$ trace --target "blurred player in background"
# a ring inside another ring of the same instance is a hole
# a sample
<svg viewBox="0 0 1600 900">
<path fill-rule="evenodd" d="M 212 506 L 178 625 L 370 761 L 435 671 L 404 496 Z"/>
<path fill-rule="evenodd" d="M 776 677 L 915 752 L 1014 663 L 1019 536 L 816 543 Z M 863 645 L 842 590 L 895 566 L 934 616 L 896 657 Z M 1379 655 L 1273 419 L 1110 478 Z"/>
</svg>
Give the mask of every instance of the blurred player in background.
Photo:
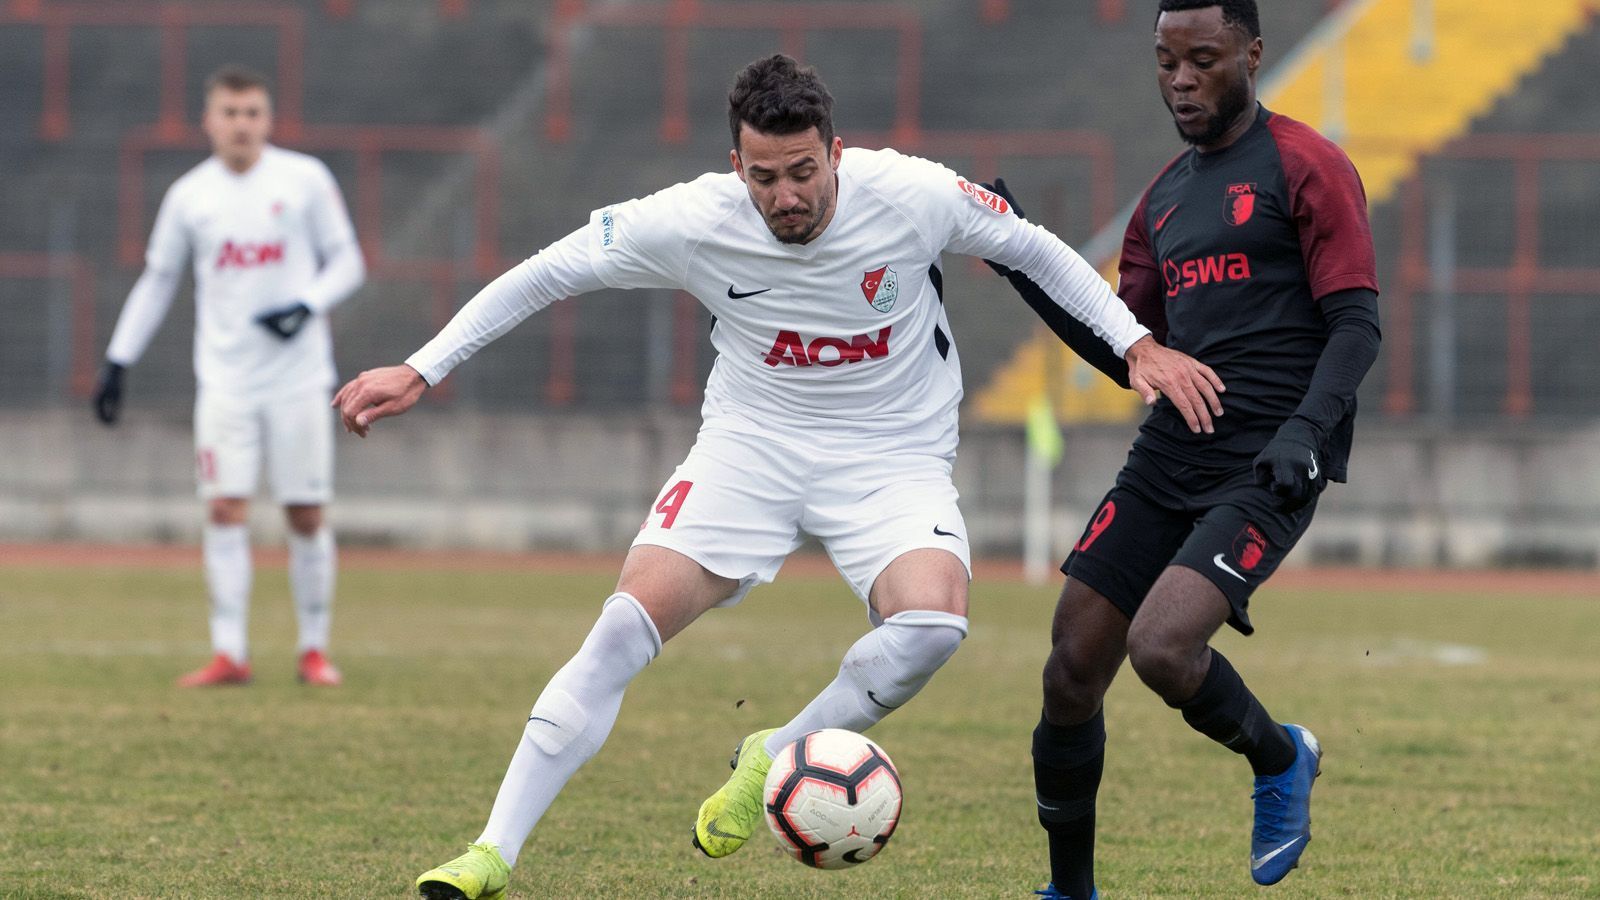
<svg viewBox="0 0 1600 900">
<path fill-rule="evenodd" d="M 692 292 L 716 317 L 711 339 L 719 353 L 705 393 L 702 428 L 688 457 L 663 487 L 624 564 L 617 587 L 578 653 L 553 677 L 534 705 L 483 833 L 466 854 L 418 878 L 423 895 L 436 898 L 500 898 L 525 839 L 569 777 L 602 746 L 615 721 L 627 685 L 679 631 L 713 607 L 735 604 L 755 585 L 771 581 L 806 532 L 818 537 L 876 625 L 848 650 L 835 680 L 787 725 L 747 736 L 736 751 L 734 774 L 700 807 L 693 843 L 709 856 L 726 857 L 762 826 L 761 789 L 773 753 L 804 734 L 827 726 L 862 731 L 914 697 L 966 636 L 970 554 L 951 476 L 962 387 L 958 357 L 942 307 L 942 252 L 987 255 L 1032 275 L 1056 301 L 1108 343 L 1150 397 L 1159 389 L 1188 409 L 1196 428 L 1208 427 L 1216 399 L 1210 370 L 1156 344 L 1093 269 L 1050 233 L 1007 214 L 1005 202 L 936 164 L 884 151 L 846 150 L 833 132 L 831 96 L 813 71 L 775 55 L 746 67 L 729 98 L 733 169 L 596 211 L 588 224 L 492 282 L 406 364 L 362 373 L 336 395 L 348 429 L 364 436 L 375 420 L 404 412 L 463 360 L 532 313 L 562 298 L 607 288 L 677 289 Z"/>
<path fill-rule="evenodd" d="M 342 677 L 327 657 L 336 562 L 334 539 L 322 512 L 332 492 L 333 421 L 326 407 L 335 377 L 327 312 L 364 282 L 365 266 L 337 185 L 323 162 L 267 143 L 273 119 L 266 81 L 254 73 L 229 67 L 206 81 L 203 125 L 214 154 L 176 181 L 163 198 L 147 248 L 145 270 L 130 293 L 113 334 L 93 405 L 98 418 L 111 426 L 119 417 L 127 370 L 141 357 L 170 306 L 186 259 L 193 257 L 196 306 L 194 361 L 198 390 L 194 412 L 198 494 L 209 503 L 202 550 L 211 603 L 212 662 L 178 680 L 184 686 L 240 684 L 251 680 L 246 627 L 253 569 L 246 514 L 263 460 L 289 526 L 289 575 L 299 623 L 299 678 L 310 685 L 337 685 Z"/>
<path fill-rule="evenodd" d="M 1044 707 L 1033 745 L 1039 819 L 1049 835 L 1052 882 L 1041 895 L 1086 900 L 1096 896 L 1093 869 L 1096 797 L 1104 760 L 1103 698 L 1123 660 L 1193 728 L 1246 758 L 1255 775 L 1251 875 L 1260 884 L 1277 883 L 1296 865 L 1310 838 L 1309 795 L 1320 765 L 1321 747 L 1306 727 L 1277 724 L 1209 639 L 1226 623 L 1249 635 L 1248 600 L 1305 532 L 1326 483 L 1345 480 L 1358 387 L 1379 349 L 1375 259 L 1361 180 L 1343 151 L 1308 126 L 1258 106 L 1254 81 L 1263 49 L 1255 0 L 1160 0 L 1155 37 L 1160 91 L 1189 150 L 1175 159 L 1149 186 L 1127 228 L 1120 264 L 1120 296 L 1159 340 L 1214 367 L 1229 387 L 1227 412 L 1212 431 L 1195 435 L 1172 404 L 1159 402 L 1143 425 L 1124 468 L 1061 569 L 1068 577 L 1055 613 L 1052 651 L 1044 672 Z M 1013 272 L 1010 279 L 1048 323 L 1102 370 L 1125 381 L 1122 365 L 1095 337 L 1056 314 L 1030 279 Z"/>
</svg>

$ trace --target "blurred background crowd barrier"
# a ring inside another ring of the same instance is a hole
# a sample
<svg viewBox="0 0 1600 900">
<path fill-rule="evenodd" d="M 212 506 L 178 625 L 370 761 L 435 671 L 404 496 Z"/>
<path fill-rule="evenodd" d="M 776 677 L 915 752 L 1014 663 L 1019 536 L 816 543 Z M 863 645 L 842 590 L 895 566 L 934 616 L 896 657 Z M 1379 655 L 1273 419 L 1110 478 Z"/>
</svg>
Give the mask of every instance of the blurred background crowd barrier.
<svg viewBox="0 0 1600 900">
<path fill-rule="evenodd" d="M 226 62 L 264 71 L 275 85 L 276 143 L 324 158 L 344 188 L 371 272 L 368 284 L 334 313 L 341 374 L 404 360 L 486 281 L 586 221 L 589 210 L 727 166 L 726 90 L 744 62 L 780 50 L 817 66 L 836 97 L 836 123 L 845 143 L 926 155 L 978 181 L 1003 174 L 1031 214 L 1109 272 L 1131 203 L 1180 145 L 1154 85 L 1152 0 L 245 0 L 238 2 L 0 0 L 0 540 L 192 540 L 201 522 L 191 477 L 192 309 L 187 289 L 131 380 L 123 424 L 111 431 L 92 421 L 87 396 L 164 190 L 207 152 L 198 127 L 201 79 Z M 1590 0 L 1272 0 L 1261 5 L 1267 52 L 1260 93 L 1268 107 L 1311 123 L 1346 147 L 1367 183 L 1382 280 L 1383 353 L 1363 389 L 1351 485 L 1333 487 L 1296 561 L 1404 565 L 1600 565 L 1600 102 L 1590 87 L 1600 41 Z M 379 426 L 372 440 L 341 439 L 334 519 L 347 541 L 407 546 L 621 550 L 692 437 L 711 355 L 708 314 L 686 294 L 640 291 L 595 293 L 541 312 L 456 372 L 409 417 Z M 946 259 L 946 296 L 969 387 L 957 475 L 976 551 L 1010 556 L 1022 551 L 1029 491 L 1051 556 L 1063 552 L 1122 461 L 1140 409 L 1057 346 L 1005 284 L 974 261 Z M 1064 432 L 1066 450 L 1046 481 L 1028 477 L 1028 410 L 1043 408 Z"/>
</svg>

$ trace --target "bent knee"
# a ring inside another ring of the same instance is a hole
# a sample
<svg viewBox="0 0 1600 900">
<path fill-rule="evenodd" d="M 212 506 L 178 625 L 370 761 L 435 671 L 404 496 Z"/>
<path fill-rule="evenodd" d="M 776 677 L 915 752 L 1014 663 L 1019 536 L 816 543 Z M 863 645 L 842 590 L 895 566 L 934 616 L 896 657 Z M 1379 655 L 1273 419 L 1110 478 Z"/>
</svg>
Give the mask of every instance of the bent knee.
<svg viewBox="0 0 1600 900">
<path fill-rule="evenodd" d="M 1063 652 L 1052 652 L 1043 672 L 1043 687 L 1045 714 L 1049 720 L 1058 724 L 1071 724 L 1086 720 L 1100 708 L 1112 677 L 1080 666 L 1075 666 Z"/>
<path fill-rule="evenodd" d="M 1128 647 L 1129 661 L 1140 680 L 1164 697 L 1188 683 L 1205 649 L 1204 643 L 1195 648 L 1178 641 L 1166 639 L 1160 634 L 1130 630 Z"/>
<path fill-rule="evenodd" d="M 230 498 L 215 498 L 208 501 L 208 520 L 212 525 L 225 526 L 246 524 L 248 516 L 248 500 L 244 498 Z"/>
<path fill-rule="evenodd" d="M 904 611 L 933 611 L 964 618 L 968 614 L 969 572 L 961 558 L 946 549 L 922 548 L 906 552 L 895 558 L 875 579 L 868 592 L 868 605 L 886 620 Z"/>
<path fill-rule="evenodd" d="M 323 506 L 319 505 L 290 505 L 285 508 L 287 521 L 291 530 L 303 537 L 310 537 L 315 535 L 321 528 L 324 522 Z"/>
</svg>

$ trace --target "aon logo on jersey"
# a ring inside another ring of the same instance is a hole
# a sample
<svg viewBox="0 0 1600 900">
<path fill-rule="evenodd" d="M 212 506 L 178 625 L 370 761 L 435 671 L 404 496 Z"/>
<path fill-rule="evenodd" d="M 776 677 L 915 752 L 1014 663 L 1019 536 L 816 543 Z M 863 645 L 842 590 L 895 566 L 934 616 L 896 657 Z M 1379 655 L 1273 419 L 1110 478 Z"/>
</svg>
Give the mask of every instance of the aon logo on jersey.
<svg viewBox="0 0 1600 900">
<path fill-rule="evenodd" d="M 829 367 L 871 359 L 886 357 L 889 352 L 890 326 L 885 326 L 874 335 L 862 334 L 846 339 L 835 337 L 818 337 L 807 341 L 794 331 L 784 330 L 779 332 L 771 348 L 764 357 L 764 363 L 774 367 L 779 365 L 802 366 L 817 365 Z"/>
<path fill-rule="evenodd" d="M 220 250 L 215 265 L 216 269 L 237 268 L 248 268 L 278 263 L 282 263 L 284 259 L 285 246 L 283 241 L 263 243 L 234 242 L 227 239 Z"/>
</svg>

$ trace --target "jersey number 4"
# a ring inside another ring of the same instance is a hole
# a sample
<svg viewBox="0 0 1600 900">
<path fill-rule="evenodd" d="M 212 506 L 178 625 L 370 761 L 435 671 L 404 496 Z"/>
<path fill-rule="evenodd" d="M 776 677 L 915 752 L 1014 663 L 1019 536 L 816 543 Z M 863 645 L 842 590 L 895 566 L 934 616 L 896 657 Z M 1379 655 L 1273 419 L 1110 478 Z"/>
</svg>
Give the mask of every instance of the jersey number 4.
<svg viewBox="0 0 1600 900">
<path fill-rule="evenodd" d="M 693 485 L 691 481 L 680 481 L 671 487 L 662 497 L 653 510 L 664 516 L 661 526 L 664 529 L 671 529 Z"/>
</svg>

